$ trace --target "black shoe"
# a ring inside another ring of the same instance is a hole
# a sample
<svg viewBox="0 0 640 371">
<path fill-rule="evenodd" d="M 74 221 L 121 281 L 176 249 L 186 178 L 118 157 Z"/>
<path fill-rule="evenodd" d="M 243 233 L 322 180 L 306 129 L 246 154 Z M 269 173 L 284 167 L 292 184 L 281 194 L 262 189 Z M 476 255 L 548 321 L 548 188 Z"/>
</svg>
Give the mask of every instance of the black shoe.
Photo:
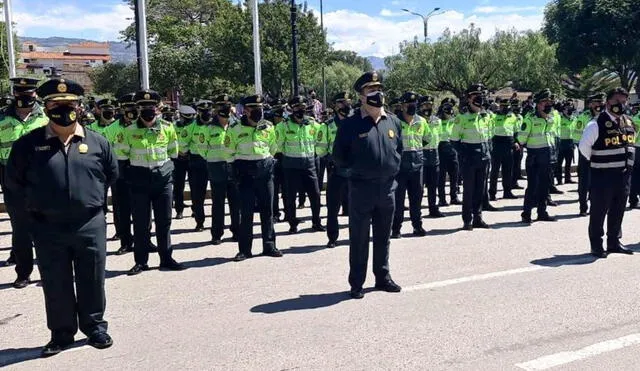
<svg viewBox="0 0 640 371">
<path fill-rule="evenodd" d="M 468 231 L 473 231 L 473 225 L 470 223 L 465 223 L 463 226 L 463 230 Z"/>
<path fill-rule="evenodd" d="M 630 209 L 634 209 L 637 208 L 638 204 L 639 203 L 630 203 L 629 207 Z"/>
<path fill-rule="evenodd" d="M 490 212 L 498 211 L 499 209 L 490 204 L 487 204 L 483 206 L 482 210 L 487 211 L 492 211 Z"/>
<path fill-rule="evenodd" d="M 170 261 L 160 263 L 159 269 L 160 268 L 161 269 L 173 271 L 181 271 L 186 269 L 186 267 L 182 264 L 177 262 L 173 259 L 168 260 Z"/>
<path fill-rule="evenodd" d="M 31 282 L 29 277 L 25 278 L 21 278 L 19 277 L 13 282 L 12 286 L 17 289 L 21 289 L 27 287 Z"/>
<path fill-rule="evenodd" d="M 390 237 L 392 239 L 401 239 L 402 237 L 401 233 L 399 231 L 397 232 L 392 232 L 392 233 Z"/>
<path fill-rule="evenodd" d="M 430 212 L 428 216 L 430 218 L 441 218 L 446 216 L 441 212 L 439 210 L 435 210 L 437 211 Z"/>
<path fill-rule="evenodd" d="M 202 223 L 198 223 L 195 228 L 195 232 L 200 232 L 204 231 L 204 224 Z"/>
<path fill-rule="evenodd" d="M 183 212 L 177 212 L 176 215 L 175 219 L 179 220 L 182 219 L 183 219 Z"/>
<path fill-rule="evenodd" d="M 580 217 L 586 217 L 588 215 L 587 212 L 588 211 L 580 211 L 579 214 Z"/>
<path fill-rule="evenodd" d="M 555 187 L 552 187 L 550 190 L 550 194 L 556 194 L 560 195 L 565 193 L 564 192 L 560 190 Z"/>
<path fill-rule="evenodd" d="M 336 242 L 332 241 L 331 241 L 327 243 L 326 247 L 329 248 L 335 248 L 336 246 Z"/>
<path fill-rule="evenodd" d="M 222 244 L 222 240 L 218 238 L 214 238 L 213 240 L 212 238 L 212 245 L 218 245 Z"/>
<path fill-rule="evenodd" d="M 133 251 L 133 246 L 122 246 L 116 251 L 116 255 L 123 255 L 125 254 Z"/>
<path fill-rule="evenodd" d="M 461 203 L 461 201 L 457 198 L 452 198 L 450 204 L 453 205 L 460 205 Z"/>
<path fill-rule="evenodd" d="M 252 257 L 252 255 L 251 254 L 247 255 L 243 253 L 239 253 L 234 257 L 234 261 L 236 262 L 240 262 Z"/>
<path fill-rule="evenodd" d="M 538 221 L 554 222 L 558 220 L 554 217 L 548 214 L 541 214 L 543 215 L 538 215 L 537 220 Z"/>
<path fill-rule="evenodd" d="M 618 244 L 612 246 L 608 246 L 607 251 L 608 254 L 616 253 L 629 255 L 633 255 L 633 251 L 628 249 L 623 245 L 619 243 L 616 243 Z"/>
<path fill-rule="evenodd" d="M 105 332 L 99 332 L 94 334 L 89 337 L 87 343 L 91 346 L 97 349 L 105 349 L 110 347 L 113 345 L 113 341 L 111 337 Z"/>
<path fill-rule="evenodd" d="M 522 223 L 528 224 L 532 224 L 532 221 L 531 214 L 522 212 L 521 217 Z"/>
<path fill-rule="evenodd" d="M 414 236 L 421 237 L 426 236 L 427 233 L 425 229 L 421 227 L 420 228 L 414 229 L 413 234 Z"/>
<path fill-rule="evenodd" d="M 505 192 L 503 196 L 503 199 L 517 199 L 518 197 L 512 193 L 510 192 Z"/>
<path fill-rule="evenodd" d="M 283 255 L 281 251 L 274 247 L 275 248 L 273 248 L 269 250 L 263 251 L 262 255 L 264 256 L 275 257 L 282 257 Z"/>
<path fill-rule="evenodd" d="M 41 357 L 44 358 L 53 356 L 58 354 L 65 349 L 72 345 L 74 341 L 73 340 L 67 341 L 62 341 L 52 340 L 44 346 L 41 352 Z"/>
<path fill-rule="evenodd" d="M 449 206 L 449 202 L 448 204 L 446 200 L 440 200 L 438 204 L 439 207 L 444 207 Z"/>
<path fill-rule="evenodd" d="M 231 240 L 233 242 L 238 242 L 238 239 L 236 235 L 232 235 Z"/>
<path fill-rule="evenodd" d="M 489 201 L 497 201 L 496 195 L 494 194 L 493 194 L 489 196 Z"/>
<path fill-rule="evenodd" d="M 4 266 L 11 266 L 16 264 L 15 259 L 13 256 L 11 256 L 5 261 Z"/>
<path fill-rule="evenodd" d="M 475 228 L 486 229 L 490 229 L 490 226 L 485 222 L 481 219 L 477 220 L 474 220 L 472 225 L 474 229 Z"/>
<path fill-rule="evenodd" d="M 288 232 L 290 234 L 294 234 L 298 233 L 298 230 L 297 225 L 293 225 L 291 226 L 290 227 L 290 228 Z"/>
<path fill-rule="evenodd" d="M 375 289 L 383 291 L 388 292 L 396 293 L 401 292 L 401 287 L 395 283 L 392 279 L 389 279 L 385 281 L 380 283 L 376 283 L 375 285 Z"/>
<path fill-rule="evenodd" d="M 145 264 L 135 264 L 127 273 L 127 275 L 131 276 L 140 274 L 141 273 L 144 271 L 148 271 L 149 270 L 149 266 Z"/>
<path fill-rule="evenodd" d="M 326 228 L 324 226 L 320 225 L 312 225 L 312 230 L 318 232 L 322 232 L 326 231 Z"/>
<path fill-rule="evenodd" d="M 113 241 L 115 240 L 119 240 L 120 238 L 119 234 L 116 232 L 109 240 Z"/>
<path fill-rule="evenodd" d="M 558 203 L 550 199 L 547 200 L 547 205 L 550 206 L 554 207 L 558 206 Z"/>
<path fill-rule="evenodd" d="M 280 216 L 281 215 L 274 215 L 273 220 L 275 225 L 275 223 L 280 223 L 282 220 Z"/>
<path fill-rule="evenodd" d="M 592 250 L 590 254 L 595 257 L 598 258 L 603 259 L 607 258 L 608 254 L 606 251 L 602 250 L 598 250 L 596 251 Z"/>
<path fill-rule="evenodd" d="M 158 252 L 158 249 L 156 245 L 151 242 L 149 242 L 148 249 L 148 251 L 153 253 Z"/>
<path fill-rule="evenodd" d="M 304 203 L 299 203 L 297 207 L 297 209 L 304 209 L 305 207 Z"/>
<path fill-rule="evenodd" d="M 354 299 L 363 299 L 364 297 L 364 292 L 362 288 L 352 288 L 349 293 L 350 297 Z"/>
</svg>

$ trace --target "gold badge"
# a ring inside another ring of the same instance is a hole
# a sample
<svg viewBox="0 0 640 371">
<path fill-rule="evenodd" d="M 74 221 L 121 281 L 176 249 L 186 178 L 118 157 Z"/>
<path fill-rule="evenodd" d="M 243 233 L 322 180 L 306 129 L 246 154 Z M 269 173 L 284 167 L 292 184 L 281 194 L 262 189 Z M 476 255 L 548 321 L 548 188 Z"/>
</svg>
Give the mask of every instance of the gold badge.
<svg viewBox="0 0 640 371">
<path fill-rule="evenodd" d="M 395 134 L 393 130 L 391 128 L 388 133 L 388 134 L 390 138 L 394 138 L 395 136 Z"/>
<path fill-rule="evenodd" d="M 134 118 L 134 114 L 130 112 L 127 114 L 127 116 L 129 119 L 133 119 Z"/>
<path fill-rule="evenodd" d="M 309 131 L 309 134 L 313 136 L 314 134 L 315 136 L 315 131 L 312 127 Z"/>
<path fill-rule="evenodd" d="M 145 93 L 144 95 L 144 99 L 146 100 L 149 100 L 151 97 L 149 93 Z"/>
<path fill-rule="evenodd" d="M 613 108 L 612 106 L 612 110 L 614 113 L 618 113 L 620 112 L 620 108 L 618 106 L 614 106 Z"/>
<path fill-rule="evenodd" d="M 65 83 L 61 83 L 57 85 L 57 90 L 59 93 L 63 93 L 67 92 L 67 85 Z"/>
<path fill-rule="evenodd" d="M 229 100 L 229 96 L 225 94 L 223 98 L 223 101 L 228 101 Z"/>
<path fill-rule="evenodd" d="M 377 72 L 373 72 L 372 76 L 371 78 L 373 82 L 379 81 L 378 80 L 378 76 Z"/>
<path fill-rule="evenodd" d="M 164 134 L 160 133 L 157 138 L 158 141 L 164 141 L 165 139 L 165 138 Z"/>
<path fill-rule="evenodd" d="M 231 138 L 228 136 L 226 136 L 224 140 L 224 144 L 227 148 L 229 146 L 231 142 Z"/>
<path fill-rule="evenodd" d="M 610 121 L 607 121 L 605 124 L 605 125 L 607 128 L 611 128 L 613 125 L 614 124 Z"/>
<path fill-rule="evenodd" d="M 77 112 L 73 111 L 69 113 L 69 118 L 71 121 L 75 121 L 77 117 L 76 113 Z"/>
<path fill-rule="evenodd" d="M 22 79 L 21 79 L 19 83 L 21 85 L 25 85 L 27 84 L 26 80 Z"/>
<path fill-rule="evenodd" d="M 80 144 L 78 148 L 80 153 L 84 154 L 88 152 L 88 145 L 83 143 L 81 144 Z"/>
<path fill-rule="evenodd" d="M 24 106 L 23 105 L 22 101 L 20 100 L 17 101 L 17 106 L 20 107 Z"/>
<path fill-rule="evenodd" d="M 205 141 L 205 136 L 204 134 L 200 134 L 199 137 L 199 139 L 200 143 L 204 143 Z"/>
<path fill-rule="evenodd" d="M 262 99 L 259 95 L 256 99 L 256 103 L 261 103 L 262 101 Z"/>
</svg>

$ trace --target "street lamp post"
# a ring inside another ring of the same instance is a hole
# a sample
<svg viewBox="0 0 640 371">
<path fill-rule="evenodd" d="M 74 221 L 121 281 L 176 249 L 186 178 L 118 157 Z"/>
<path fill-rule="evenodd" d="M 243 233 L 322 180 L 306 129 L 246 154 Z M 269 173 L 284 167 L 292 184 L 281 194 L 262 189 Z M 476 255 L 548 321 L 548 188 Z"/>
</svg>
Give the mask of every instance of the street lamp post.
<svg viewBox="0 0 640 371">
<path fill-rule="evenodd" d="M 444 13 L 442 12 L 435 14 L 433 13 L 435 13 L 441 9 L 442 8 L 436 7 L 430 12 L 426 15 L 427 16 L 408 10 L 410 9 L 403 8 L 402 10 L 413 15 L 415 15 L 421 17 L 423 21 L 424 27 L 424 42 L 427 43 L 428 39 L 428 22 L 429 18 L 435 15 L 438 15 Z"/>
<path fill-rule="evenodd" d="M 295 2 L 295 0 L 291 0 L 291 17 L 292 39 L 292 95 L 296 97 L 299 93 L 298 78 L 298 70 L 297 47 L 297 8 Z"/>
</svg>

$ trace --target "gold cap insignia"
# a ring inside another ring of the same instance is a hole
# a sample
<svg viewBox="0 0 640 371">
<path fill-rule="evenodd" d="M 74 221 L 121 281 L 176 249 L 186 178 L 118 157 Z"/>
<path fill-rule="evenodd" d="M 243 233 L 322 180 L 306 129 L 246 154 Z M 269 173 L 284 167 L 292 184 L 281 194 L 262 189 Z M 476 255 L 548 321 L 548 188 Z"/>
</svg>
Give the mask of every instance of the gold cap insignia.
<svg viewBox="0 0 640 371">
<path fill-rule="evenodd" d="M 377 72 L 374 72 L 372 75 L 372 81 L 374 82 L 378 81 L 378 76 Z"/>
<path fill-rule="evenodd" d="M 605 125 L 607 128 L 611 128 L 613 125 L 614 124 L 610 121 L 607 121 L 605 124 Z"/>
<path fill-rule="evenodd" d="M 415 95 L 411 95 L 410 99 L 413 100 L 415 99 Z"/>
<path fill-rule="evenodd" d="M 482 91 L 482 87 L 480 86 L 478 86 L 477 89 L 477 91 Z"/>
<path fill-rule="evenodd" d="M 395 133 L 391 128 L 388 133 L 388 134 L 390 138 L 394 138 L 395 137 Z"/>
<path fill-rule="evenodd" d="M 80 144 L 78 148 L 80 153 L 84 154 L 88 152 L 88 145 L 83 143 L 81 144 Z"/>
<path fill-rule="evenodd" d="M 21 100 L 18 100 L 17 102 L 17 106 L 20 107 L 22 107 L 23 104 Z"/>
<path fill-rule="evenodd" d="M 22 79 L 23 80 L 20 80 L 19 84 L 21 85 L 25 85 L 27 84 L 26 80 Z"/>
<path fill-rule="evenodd" d="M 229 99 L 228 95 L 225 94 L 223 98 L 224 101 L 228 101 Z"/>
<path fill-rule="evenodd" d="M 67 92 L 67 85 L 65 83 L 61 83 L 57 85 L 57 90 L 59 93 L 63 93 Z"/>
<path fill-rule="evenodd" d="M 262 101 L 262 99 L 259 95 L 256 99 L 257 104 L 258 103 L 261 103 Z"/>
<path fill-rule="evenodd" d="M 144 95 L 144 99 L 146 100 L 149 100 L 151 97 L 149 93 L 145 93 Z"/>
</svg>

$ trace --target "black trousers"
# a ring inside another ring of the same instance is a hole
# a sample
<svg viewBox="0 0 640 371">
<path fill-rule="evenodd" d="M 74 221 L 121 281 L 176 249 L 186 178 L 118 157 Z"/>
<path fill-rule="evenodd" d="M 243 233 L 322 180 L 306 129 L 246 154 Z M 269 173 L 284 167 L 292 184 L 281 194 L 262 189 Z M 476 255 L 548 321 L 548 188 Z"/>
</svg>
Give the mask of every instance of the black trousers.
<svg viewBox="0 0 640 371">
<path fill-rule="evenodd" d="M 350 265 L 349 284 L 354 289 L 361 289 L 366 279 L 367 266 L 369 254 L 369 248 L 370 228 L 373 232 L 373 271 L 377 282 L 383 282 L 389 279 L 389 251 L 391 228 L 392 221 L 395 209 L 395 196 L 397 184 L 394 178 L 371 180 L 360 180 L 350 179 L 349 184 L 350 203 L 349 208 L 349 224 L 350 242 L 349 261 Z"/>
<path fill-rule="evenodd" d="M 428 205 L 430 213 L 437 212 L 439 209 L 437 203 L 437 194 L 440 175 L 440 169 L 439 165 L 433 166 L 427 166 L 425 165 L 422 170 L 423 176 L 423 187 L 427 188 Z M 422 193 L 421 196 L 422 199 Z"/>
<path fill-rule="evenodd" d="M 206 160 L 199 156 L 191 156 L 189 164 L 189 185 L 191 193 L 192 206 L 192 210 L 196 224 L 203 224 L 205 219 L 204 205 L 206 197 L 206 191 L 208 183 L 208 172 Z"/>
<path fill-rule="evenodd" d="M 324 172 L 326 168 L 326 162 L 324 163 L 325 168 L 321 169 L 322 164 L 321 157 L 315 156 L 314 160 L 319 191 L 321 192 L 323 187 L 322 186 L 324 176 Z M 298 195 L 298 204 L 303 206 L 306 202 L 306 198 L 307 196 L 311 197 L 310 192 L 303 190 L 299 190 Z M 322 170 L 322 176 L 320 176 L 320 171 Z M 324 158 L 326 159 L 326 155 Z M 286 210 L 286 205 L 285 208 Z"/>
<path fill-rule="evenodd" d="M 513 152 L 513 156 L 512 179 L 512 184 L 511 182 L 512 187 L 516 184 L 519 179 L 522 179 L 522 167 L 523 151 L 521 148 L 518 150 L 514 150 Z"/>
<path fill-rule="evenodd" d="M 638 204 L 638 198 L 640 194 L 640 161 L 636 161 L 634 164 L 633 171 L 631 176 L 629 202 L 632 204 Z M 636 149 L 636 153 L 639 153 L 640 149 L 639 147 L 635 147 Z"/>
<path fill-rule="evenodd" d="M 102 207 L 82 217 L 76 214 L 73 220 L 62 221 L 58 218 L 45 219 L 40 217 L 34 217 L 33 234 L 45 301 L 48 328 L 52 331 L 52 338 L 62 341 L 71 340 L 79 328 L 87 336 L 107 331 L 107 323 L 103 317 L 106 303 L 104 287 L 106 252 L 106 222 Z"/>
<path fill-rule="evenodd" d="M 7 211 L 9 215 L 11 227 L 11 240 L 12 244 L 11 249 L 11 254 L 14 258 L 16 264 L 15 269 L 18 279 L 29 279 L 34 267 L 34 259 L 32 239 L 28 214 L 22 209 L 7 205 Z"/>
<path fill-rule="evenodd" d="M 589 193 L 591 186 L 591 176 L 590 161 L 585 158 L 581 153 L 578 161 L 578 190 L 579 198 L 580 210 L 586 212 L 588 209 L 588 205 Z"/>
<path fill-rule="evenodd" d="M 465 224 L 471 223 L 474 220 L 482 220 L 482 207 L 483 201 L 487 192 L 487 177 L 489 169 L 489 159 L 484 161 L 476 161 L 468 163 L 463 163 L 462 168 L 462 175 L 464 180 L 462 208 L 462 219 Z"/>
<path fill-rule="evenodd" d="M 555 174 L 558 183 L 562 184 L 563 177 L 564 175 L 564 181 L 567 182 L 571 181 L 571 166 L 573 161 L 574 151 L 573 140 L 561 140 L 558 155 L 558 160 L 556 165 Z"/>
<path fill-rule="evenodd" d="M 280 160 L 276 160 L 274 167 L 274 174 L 273 178 L 274 184 L 273 209 L 274 218 L 275 217 L 279 218 L 281 214 L 280 211 L 280 203 L 279 201 L 282 197 L 284 205 L 285 193 L 285 184 L 283 170 L 281 165 Z"/>
<path fill-rule="evenodd" d="M 274 228 L 272 207 L 273 203 L 273 175 L 271 171 L 267 176 L 255 178 L 255 177 L 241 175 L 238 180 L 238 186 L 240 197 L 241 210 L 240 211 L 240 226 L 238 238 L 239 246 L 239 252 L 249 256 L 252 250 L 253 234 L 253 223 L 255 207 L 257 205 L 260 216 L 263 250 L 265 252 L 273 250 L 276 246 L 276 237 Z"/>
<path fill-rule="evenodd" d="M 112 192 L 114 220 L 115 228 L 121 243 L 121 247 L 129 247 L 133 246 L 133 236 L 131 231 L 132 227 L 132 221 L 131 192 L 129 183 L 123 178 L 119 178 L 112 187 Z"/>
<path fill-rule="evenodd" d="M 157 182 L 157 184 L 152 183 L 147 187 L 141 187 L 136 185 L 132 185 L 132 208 L 135 244 L 134 245 L 134 256 L 136 264 L 147 264 L 149 253 L 151 210 L 153 210 L 156 234 L 157 246 L 161 264 L 170 260 L 172 255 L 172 250 L 170 233 L 172 210 L 171 212 L 173 189 L 171 182 Z"/>
<path fill-rule="evenodd" d="M 240 218 L 240 208 L 238 202 L 238 197 L 239 197 L 237 185 L 234 181 L 230 180 L 219 182 L 211 182 L 212 198 L 212 207 L 211 205 L 212 218 L 211 235 L 213 240 L 221 239 L 224 234 L 225 208 L 225 199 L 228 200 L 229 206 L 231 223 L 230 230 L 232 236 L 237 236 L 239 228 Z"/>
<path fill-rule="evenodd" d="M 512 189 L 513 179 L 512 173 L 513 169 L 513 144 L 506 142 L 499 142 L 493 141 L 493 148 L 491 156 L 491 168 L 490 175 L 489 194 L 494 197 L 497 193 L 498 176 L 502 170 L 502 185 L 504 193 L 510 193 Z"/>
<path fill-rule="evenodd" d="M 524 213 L 530 215 L 531 211 L 534 207 L 537 207 L 538 216 L 546 214 L 547 200 L 549 193 L 551 182 L 550 172 L 551 164 L 547 161 L 529 153 L 526 163 L 527 181 L 527 187 L 525 191 L 524 204 L 523 209 Z"/>
<path fill-rule="evenodd" d="M 321 157 L 317 158 L 316 164 L 317 166 L 317 173 L 318 187 L 320 191 L 320 193 L 323 189 L 325 173 L 327 168 L 327 165 L 329 160 L 329 156 L 328 155 Z"/>
<path fill-rule="evenodd" d="M 607 222 L 607 247 L 614 247 L 618 244 L 622 234 L 621 228 L 630 186 L 630 172 L 614 174 L 610 172 L 592 171 L 592 180 L 590 190 L 590 196 L 591 208 L 589 224 L 589 237 L 592 251 L 602 251 L 603 247 L 602 237 L 604 234 L 604 221 L 606 216 Z"/>
<path fill-rule="evenodd" d="M 177 159 L 173 160 L 174 168 L 173 174 L 174 184 L 173 195 L 175 212 L 182 213 L 185 207 L 184 200 L 184 193 L 187 174 L 189 173 L 189 162 L 187 159 Z M 189 178 L 191 178 L 190 174 L 189 174 Z"/>
<path fill-rule="evenodd" d="M 339 175 L 334 171 L 330 171 L 329 173 L 326 196 L 327 198 L 327 236 L 329 241 L 335 243 L 339 236 L 338 214 L 344 198 L 348 191 L 348 178 Z"/>
<path fill-rule="evenodd" d="M 285 196 L 285 211 L 288 221 L 291 226 L 295 226 L 299 223 L 296 217 L 296 212 L 295 197 L 298 192 L 302 192 L 308 194 L 310 199 L 313 225 L 321 225 L 320 214 L 320 193 L 318 187 L 316 172 L 314 168 L 308 169 L 283 169 L 286 185 L 287 198 Z"/>
<path fill-rule="evenodd" d="M 459 164 L 457 155 L 450 142 L 441 142 L 439 146 L 440 172 L 438 183 L 438 194 L 441 201 L 445 200 L 446 190 L 446 180 L 448 175 L 450 183 L 450 189 L 449 194 L 451 199 L 457 198 L 459 190 L 458 188 Z M 446 147 L 452 147 L 447 149 Z"/>
<path fill-rule="evenodd" d="M 414 230 L 422 228 L 422 219 L 421 206 L 423 195 L 423 179 L 422 168 L 421 170 L 410 172 L 402 171 L 397 174 L 396 178 L 397 186 L 395 194 L 395 209 L 392 226 L 392 231 L 400 233 L 404 217 L 404 204 L 406 195 L 408 192 L 409 200 L 409 207 L 411 222 Z"/>
</svg>

